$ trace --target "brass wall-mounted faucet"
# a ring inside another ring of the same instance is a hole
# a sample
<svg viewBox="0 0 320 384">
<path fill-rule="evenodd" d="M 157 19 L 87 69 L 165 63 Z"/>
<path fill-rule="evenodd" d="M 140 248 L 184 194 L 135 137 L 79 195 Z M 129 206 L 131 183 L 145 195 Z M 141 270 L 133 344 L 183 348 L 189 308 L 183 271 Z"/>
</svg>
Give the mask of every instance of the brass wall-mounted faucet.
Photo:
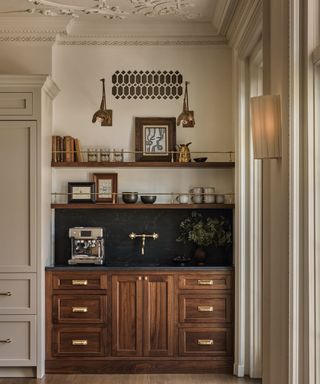
<svg viewBox="0 0 320 384">
<path fill-rule="evenodd" d="M 159 234 L 154 232 L 153 234 L 137 234 L 133 232 L 129 234 L 130 239 L 133 240 L 137 238 L 141 238 L 142 240 L 141 250 L 141 254 L 144 255 L 145 253 L 145 244 L 146 238 L 153 238 L 153 240 L 155 240 L 159 238 Z"/>
</svg>

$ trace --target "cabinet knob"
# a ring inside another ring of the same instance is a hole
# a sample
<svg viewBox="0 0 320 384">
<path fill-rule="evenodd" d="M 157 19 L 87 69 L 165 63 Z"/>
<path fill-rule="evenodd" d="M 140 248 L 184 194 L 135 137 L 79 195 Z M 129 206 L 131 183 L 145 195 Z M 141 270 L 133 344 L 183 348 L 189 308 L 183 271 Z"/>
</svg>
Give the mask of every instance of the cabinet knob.
<svg viewBox="0 0 320 384">
<path fill-rule="evenodd" d="M 8 344 L 12 342 L 12 339 L 10 338 L 6 338 L 8 339 L 2 339 L 1 338 L 0 343 L 2 343 L 5 344 L 3 343 Z"/>
<path fill-rule="evenodd" d="M 13 294 L 9 291 L 7 292 L 0 292 L 0 296 L 10 296 Z"/>
<path fill-rule="evenodd" d="M 141 275 L 140 277 L 139 275 L 138 280 L 141 281 L 142 279 Z"/>
</svg>

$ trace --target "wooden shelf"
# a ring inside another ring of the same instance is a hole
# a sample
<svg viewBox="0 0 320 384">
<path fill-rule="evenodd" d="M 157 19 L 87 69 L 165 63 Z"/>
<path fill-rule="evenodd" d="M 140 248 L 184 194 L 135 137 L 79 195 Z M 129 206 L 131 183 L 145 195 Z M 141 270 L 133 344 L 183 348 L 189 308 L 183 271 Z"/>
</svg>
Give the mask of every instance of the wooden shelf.
<svg viewBox="0 0 320 384">
<path fill-rule="evenodd" d="M 190 162 L 186 163 L 172 162 L 52 162 L 51 166 L 58 168 L 120 168 L 124 167 L 133 168 L 154 167 L 163 168 L 235 168 L 235 162 L 229 162 Z"/>
<path fill-rule="evenodd" d="M 76 203 L 74 204 L 51 204 L 51 209 L 233 209 L 235 205 L 233 204 L 160 204 L 139 204 L 141 203 L 130 204 L 118 203 L 120 204 L 104 203 L 96 203 L 90 204 L 84 203 L 82 204 Z"/>
</svg>

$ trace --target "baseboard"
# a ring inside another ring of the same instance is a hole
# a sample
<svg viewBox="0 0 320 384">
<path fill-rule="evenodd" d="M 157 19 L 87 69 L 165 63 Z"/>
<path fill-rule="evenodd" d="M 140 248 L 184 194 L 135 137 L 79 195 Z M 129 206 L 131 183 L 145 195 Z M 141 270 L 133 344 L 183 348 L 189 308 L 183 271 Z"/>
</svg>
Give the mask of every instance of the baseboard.
<svg viewBox="0 0 320 384">
<path fill-rule="evenodd" d="M 245 376 L 245 372 L 244 365 L 234 364 L 233 369 L 233 374 L 238 377 L 243 377 Z"/>
<path fill-rule="evenodd" d="M 25 377 L 36 377 L 36 369 L 33 367 L 0 367 L 0 377 Z"/>
</svg>

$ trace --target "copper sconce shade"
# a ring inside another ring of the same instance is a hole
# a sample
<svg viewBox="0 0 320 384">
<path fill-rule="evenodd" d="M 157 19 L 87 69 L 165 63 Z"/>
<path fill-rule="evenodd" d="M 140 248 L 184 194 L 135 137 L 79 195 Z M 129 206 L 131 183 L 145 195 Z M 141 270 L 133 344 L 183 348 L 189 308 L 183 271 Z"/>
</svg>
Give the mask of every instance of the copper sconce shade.
<svg viewBox="0 0 320 384">
<path fill-rule="evenodd" d="M 185 89 L 183 105 L 183 109 L 182 113 L 178 116 L 177 121 L 177 126 L 179 126 L 182 122 L 183 127 L 194 127 L 195 123 L 194 114 L 194 112 L 189 110 L 188 91 L 188 86 L 189 82 L 185 81 Z"/>
<path fill-rule="evenodd" d="M 92 122 L 95 123 L 96 121 L 100 121 L 101 122 L 101 126 L 112 126 L 112 110 L 107 110 L 106 107 L 106 102 L 105 83 L 105 79 L 99 79 L 102 83 L 102 98 L 99 110 L 95 112 L 92 118 Z"/>
</svg>

